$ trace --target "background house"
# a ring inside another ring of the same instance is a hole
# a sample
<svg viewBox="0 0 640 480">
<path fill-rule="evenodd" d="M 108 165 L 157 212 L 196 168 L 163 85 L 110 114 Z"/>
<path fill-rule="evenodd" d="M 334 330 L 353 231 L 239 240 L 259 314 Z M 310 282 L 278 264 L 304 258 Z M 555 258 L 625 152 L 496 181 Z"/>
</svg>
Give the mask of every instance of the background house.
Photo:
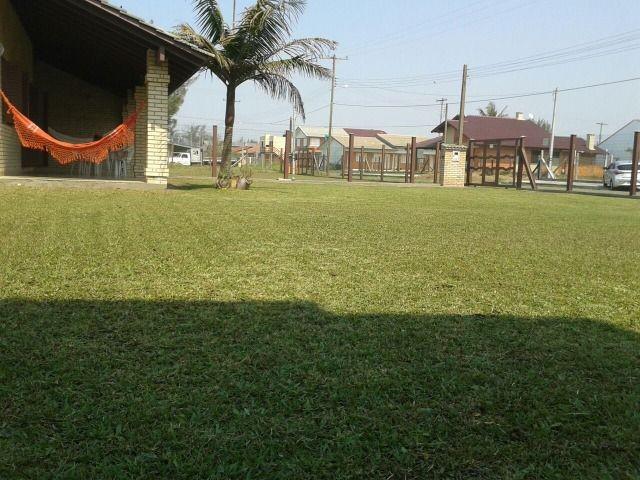
<svg viewBox="0 0 640 480">
<path fill-rule="evenodd" d="M 208 54 L 197 49 L 167 33 L 100 0 L 0 0 L 0 41 L 5 49 L 0 67 L 0 84 L 10 100 L 44 130 L 50 129 L 63 135 L 80 139 L 100 137 L 120 124 L 141 105 L 134 147 L 124 169 L 123 176 L 145 180 L 151 183 L 166 184 L 168 176 L 168 95 L 184 83 L 207 62 Z M 0 126 L 0 175 L 32 174 L 37 175 L 69 175 L 74 167 L 61 167 L 44 153 L 23 150 L 9 119 L 3 116 Z M 86 165 L 92 175 L 108 175 L 111 169 Z"/>
<path fill-rule="evenodd" d="M 631 162 L 632 160 L 634 137 L 636 131 L 640 131 L 640 119 L 634 119 L 618 130 L 613 134 L 599 144 L 598 147 L 605 152 L 605 156 L 609 158 L 602 161 L 607 164 L 613 161 L 626 161 Z"/>
<path fill-rule="evenodd" d="M 504 139 L 511 139 L 525 137 L 525 149 L 528 159 L 531 164 L 537 163 L 541 157 L 548 161 L 551 136 L 547 131 L 518 113 L 515 118 L 503 117 L 466 116 L 464 121 L 463 142 L 466 146 L 470 140 L 480 141 Z M 589 134 L 586 139 L 576 138 L 576 150 L 578 154 L 578 176 L 590 177 L 602 174 L 601 156 L 604 152 L 597 147 L 594 134 Z M 569 157 L 569 137 L 555 136 L 553 164 L 562 174 Z M 458 143 L 459 116 L 447 122 L 447 136 L 443 139 L 444 143 L 452 144 Z M 503 163 L 511 162 L 514 155 L 514 141 L 506 141 L 501 144 L 501 154 L 504 158 Z M 470 154 L 473 167 L 478 167 L 482 163 L 483 147 L 475 146 Z M 444 134 L 445 126 L 444 122 L 433 130 L 433 133 Z M 494 145 L 490 145 L 488 149 L 488 156 L 495 156 L 496 150 Z"/>
</svg>

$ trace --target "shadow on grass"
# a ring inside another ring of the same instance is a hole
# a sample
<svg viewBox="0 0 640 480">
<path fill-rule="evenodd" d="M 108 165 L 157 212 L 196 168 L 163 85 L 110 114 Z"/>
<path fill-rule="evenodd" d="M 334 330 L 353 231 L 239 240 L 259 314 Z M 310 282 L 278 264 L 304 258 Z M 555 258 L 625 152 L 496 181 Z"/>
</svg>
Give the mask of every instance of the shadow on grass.
<svg viewBox="0 0 640 480">
<path fill-rule="evenodd" d="M 170 180 L 167 188 L 170 190 L 189 191 L 208 189 L 212 190 L 216 188 L 211 179 L 207 182 L 204 178 L 203 180 L 191 180 L 178 183 Z"/>
<path fill-rule="evenodd" d="M 543 186 L 537 191 L 544 193 L 549 193 L 564 194 L 588 196 L 599 197 L 636 200 L 640 199 L 640 196 L 630 196 L 629 191 L 619 190 L 612 191 L 610 190 L 575 190 L 571 192 L 567 192 L 566 189 L 556 189 Z"/>
<path fill-rule="evenodd" d="M 37 302 L 0 301 L 0 478 L 605 478 L 634 478 L 639 474 L 640 443 L 640 337 L 636 333 L 588 319 L 413 315 L 335 315 L 311 303 L 99 301 Z"/>
</svg>

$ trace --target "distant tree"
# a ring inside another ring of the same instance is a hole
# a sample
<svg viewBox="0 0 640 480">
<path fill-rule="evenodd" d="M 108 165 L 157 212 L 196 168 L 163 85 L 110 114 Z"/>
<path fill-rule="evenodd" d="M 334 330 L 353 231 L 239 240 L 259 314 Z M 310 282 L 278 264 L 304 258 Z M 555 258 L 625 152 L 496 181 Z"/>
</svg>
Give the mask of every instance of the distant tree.
<svg viewBox="0 0 640 480">
<path fill-rule="evenodd" d="M 185 83 L 171 95 L 169 96 L 168 105 L 169 129 L 169 134 L 170 138 L 173 138 L 175 134 L 177 125 L 177 120 L 175 117 L 184 103 L 185 98 L 189 88 L 195 79 L 191 79 Z"/>
<path fill-rule="evenodd" d="M 546 120 L 542 118 L 538 118 L 535 122 L 537 126 L 543 128 L 546 132 L 551 133 L 551 123 Z"/>
<path fill-rule="evenodd" d="M 498 111 L 496 104 L 494 102 L 490 101 L 484 109 L 482 108 L 478 109 L 479 114 L 484 117 L 495 117 L 502 118 L 507 117 L 506 111 L 508 107 L 504 107 L 501 111 Z"/>
</svg>

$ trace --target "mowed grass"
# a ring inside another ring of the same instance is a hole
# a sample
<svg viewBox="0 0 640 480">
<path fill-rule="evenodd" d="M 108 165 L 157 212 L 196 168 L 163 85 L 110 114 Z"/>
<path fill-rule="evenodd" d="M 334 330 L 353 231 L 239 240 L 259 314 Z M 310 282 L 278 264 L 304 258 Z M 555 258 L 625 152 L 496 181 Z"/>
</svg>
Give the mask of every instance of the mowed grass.
<svg viewBox="0 0 640 480">
<path fill-rule="evenodd" d="M 335 185 L 288 185 L 259 180 L 249 192 L 212 190 L 205 179 L 166 191 L 75 190 L 0 187 L 0 478 L 278 478 L 637 479 L 640 471 L 640 201 L 488 189 L 457 190 Z"/>
</svg>

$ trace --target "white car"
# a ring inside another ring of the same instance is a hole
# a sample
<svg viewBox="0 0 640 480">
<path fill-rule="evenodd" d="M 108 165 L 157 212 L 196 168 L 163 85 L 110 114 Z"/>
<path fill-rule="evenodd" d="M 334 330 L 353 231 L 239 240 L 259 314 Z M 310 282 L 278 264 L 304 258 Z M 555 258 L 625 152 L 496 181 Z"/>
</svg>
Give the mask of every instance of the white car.
<svg viewBox="0 0 640 480">
<path fill-rule="evenodd" d="M 617 161 L 610 164 L 604 171 L 604 186 L 613 189 L 620 187 L 630 187 L 631 183 L 632 163 L 624 161 Z M 640 173 L 636 181 L 638 186 L 640 186 Z"/>
<path fill-rule="evenodd" d="M 188 166 L 190 166 L 192 162 L 190 153 L 174 153 L 172 160 L 172 163 L 177 164 Z"/>
</svg>

